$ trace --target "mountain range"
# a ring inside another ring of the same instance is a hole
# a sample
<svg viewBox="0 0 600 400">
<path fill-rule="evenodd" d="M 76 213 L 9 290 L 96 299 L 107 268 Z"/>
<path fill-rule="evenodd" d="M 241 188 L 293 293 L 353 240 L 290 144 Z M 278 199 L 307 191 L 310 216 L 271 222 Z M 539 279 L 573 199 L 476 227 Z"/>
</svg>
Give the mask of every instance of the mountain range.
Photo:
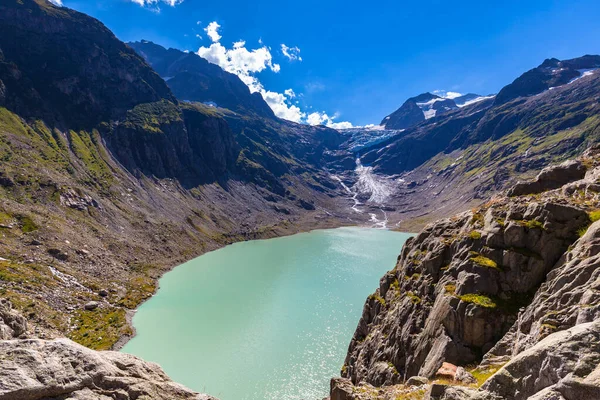
<svg viewBox="0 0 600 400">
<path fill-rule="evenodd" d="M 157 280 L 169 268 L 198 255 L 236 241 L 277 236 L 315 228 L 360 224 L 417 231 L 437 219 L 474 209 L 452 220 L 429 225 L 404 249 L 398 267 L 381 281 L 383 286 L 369 300 L 345 364 L 343 385 L 395 385 L 420 373 L 431 379 L 440 361 L 479 363 L 492 347 L 508 341 L 516 313 L 513 307 L 495 319 L 475 304 L 468 309 L 501 334 L 473 342 L 458 328 L 442 332 L 451 339 L 443 346 L 434 341 L 440 332 L 440 318 L 431 321 L 431 329 L 412 342 L 437 303 L 458 307 L 462 295 L 478 294 L 527 307 L 554 264 L 566 257 L 597 201 L 589 185 L 565 195 L 560 184 L 548 195 L 525 193 L 512 200 L 502 193 L 519 182 L 535 178 L 542 168 L 576 158 L 588 173 L 595 170 L 596 154 L 585 151 L 600 141 L 600 56 L 589 55 L 569 60 L 549 59 L 514 80 L 492 96 L 472 94 L 450 98 L 427 92 L 409 99 L 377 127 L 339 131 L 322 126 L 299 124 L 277 118 L 259 93 L 252 93 L 238 77 L 194 54 L 143 41 L 124 44 L 97 19 L 44 0 L 1 0 L 0 5 L 0 291 L 0 339 L 36 338 L 36 342 L 10 341 L 7 352 L 39 352 L 39 359 L 60 351 L 65 360 L 80 357 L 93 361 L 95 378 L 81 379 L 80 386 L 38 389 L 45 397 L 68 396 L 72 391 L 117 394 L 101 373 L 130 362 L 120 378 L 133 399 L 133 379 L 149 398 L 200 398 L 169 383 L 160 394 L 147 380 L 168 379 L 139 360 L 129 361 L 81 348 L 68 341 L 50 341 L 63 335 L 93 350 L 118 349 L 132 334 L 130 316 L 137 306 L 155 292 Z M 513 269 L 537 266 L 539 253 L 545 264 L 517 296 L 501 284 L 515 285 L 514 277 L 481 277 L 470 251 Z M 28 383 L 6 371 L 51 371 L 56 365 L 41 367 L 28 360 L 25 366 L 18 363 L 0 373 L 0 382 L 17 382 L 0 396 Z M 557 202 L 575 209 L 572 226 L 552 205 Z M 541 223 L 550 245 L 541 255 L 536 239 Z M 509 221 L 529 239 L 510 242 Z M 388 321 L 415 331 L 388 333 Z M 437 288 L 455 285 L 447 300 Z M 464 300 L 456 321 L 468 315 Z M 497 349 L 493 354 L 510 358 L 506 348 Z M 530 212 L 525 205 L 536 201 L 542 205 Z M 566 331 L 576 325 L 561 320 Z M 395 297 L 396 281 L 403 296 Z M 140 377 L 136 366 L 148 372 Z M 582 198 L 573 203 L 573 192 Z M 483 285 L 493 281 L 495 290 Z"/>
</svg>

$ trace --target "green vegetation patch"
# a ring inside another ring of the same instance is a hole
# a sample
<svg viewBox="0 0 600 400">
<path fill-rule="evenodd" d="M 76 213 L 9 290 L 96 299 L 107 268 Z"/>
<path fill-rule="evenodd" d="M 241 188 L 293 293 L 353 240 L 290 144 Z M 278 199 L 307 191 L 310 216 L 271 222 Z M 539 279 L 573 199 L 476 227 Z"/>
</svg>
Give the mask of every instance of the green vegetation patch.
<svg viewBox="0 0 600 400">
<path fill-rule="evenodd" d="M 373 299 L 380 303 L 381 305 L 385 307 L 386 306 L 386 302 L 384 298 L 377 294 L 373 294 L 369 296 L 369 299 Z"/>
<path fill-rule="evenodd" d="M 117 304 L 129 309 L 134 309 L 144 301 L 153 295 L 156 289 L 156 283 L 154 279 L 146 276 L 137 276 L 127 283 L 127 292 L 124 298 L 121 299 Z"/>
<path fill-rule="evenodd" d="M 594 210 L 588 213 L 588 215 L 592 223 L 593 223 L 599 220 L 600 220 L 600 210 Z"/>
<path fill-rule="evenodd" d="M 140 104 L 128 111 L 124 126 L 131 129 L 144 131 L 157 134 L 163 134 L 162 126 L 182 121 L 180 110 L 171 102 L 164 99 L 158 102 Z"/>
<path fill-rule="evenodd" d="M 100 187 L 107 189 L 110 184 L 114 179 L 114 175 L 110 168 L 105 160 L 108 158 L 101 143 L 98 131 L 93 131 L 92 134 L 83 131 L 79 132 L 69 131 L 69 137 L 72 149 L 77 158 L 85 165 L 86 171 L 89 176 L 86 183 L 95 183 Z"/>
<path fill-rule="evenodd" d="M 95 350 L 109 350 L 119 339 L 123 335 L 130 335 L 133 333 L 131 328 L 127 325 L 126 318 L 126 311 L 121 308 L 99 308 L 93 311 L 81 310 L 76 311 L 73 321 L 76 326 L 68 335 L 68 337 L 78 343 Z"/>
<path fill-rule="evenodd" d="M 461 301 L 474 304 L 486 308 L 497 308 L 498 304 L 492 298 L 485 295 L 479 294 L 466 294 L 458 297 Z"/>
<path fill-rule="evenodd" d="M 482 213 L 473 211 L 473 215 L 470 223 L 477 224 L 477 223 L 483 225 L 484 223 L 484 217 Z"/>
<path fill-rule="evenodd" d="M 390 286 L 395 292 L 399 293 L 400 291 L 400 285 L 398 279 L 395 279 L 391 284 L 391 286 Z"/>
<path fill-rule="evenodd" d="M 452 295 L 454 295 L 456 290 L 456 285 L 454 284 L 448 284 L 444 286 L 445 290 L 445 293 Z"/>
<path fill-rule="evenodd" d="M 48 268 L 33 264 L 20 264 L 7 260 L 5 261 L 0 261 L 0 281 L 9 282 L 13 282 L 21 284 L 27 283 L 30 287 L 43 286 L 55 286 L 54 278 L 51 274 Z"/>
<path fill-rule="evenodd" d="M 578 230 L 577 232 L 579 237 L 582 237 L 587 231 L 592 224 L 597 221 L 600 220 L 600 210 L 594 210 L 588 213 L 589 220 L 590 222 L 583 227 Z"/>
<path fill-rule="evenodd" d="M 500 269 L 497 263 L 489 258 L 477 253 L 474 253 L 471 258 L 471 262 L 472 261 L 479 266 L 487 268 Z"/>
<path fill-rule="evenodd" d="M 538 229 L 543 230 L 545 225 L 541 222 L 536 220 L 522 220 L 517 222 L 519 223 L 519 224 L 528 228 L 529 229 Z"/>
<path fill-rule="evenodd" d="M 473 240 L 477 240 L 481 239 L 482 236 L 480 232 L 478 231 L 471 231 L 469 234 L 469 238 Z"/>
<path fill-rule="evenodd" d="M 24 215 L 19 215 L 16 217 L 19 222 L 21 226 L 21 229 L 23 233 L 29 233 L 38 230 L 39 228 L 34 222 L 31 217 Z"/>
<path fill-rule="evenodd" d="M 489 378 L 502 368 L 503 364 L 497 365 L 492 365 L 485 367 L 479 368 L 478 366 L 468 371 L 474 376 L 477 381 L 477 387 L 481 387 Z"/>
<path fill-rule="evenodd" d="M 411 291 L 407 293 L 407 297 L 410 299 L 413 304 L 420 304 L 422 300 L 420 297 Z"/>
</svg>

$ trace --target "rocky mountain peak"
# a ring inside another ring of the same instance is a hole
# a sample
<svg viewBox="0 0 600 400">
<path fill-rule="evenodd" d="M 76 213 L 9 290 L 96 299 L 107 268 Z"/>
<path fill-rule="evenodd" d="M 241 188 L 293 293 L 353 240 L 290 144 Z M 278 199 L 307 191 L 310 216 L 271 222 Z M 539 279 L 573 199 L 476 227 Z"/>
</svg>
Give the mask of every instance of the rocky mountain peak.
<svg viewBox="0 0 600 400">
<path fill-rule="evenodd" d="M 151 65 L 166 82 L 177 98 L 181 100 L 208 103 L 235 111 L 245 113 L 250 112 L 262 117 L 275 118 L 274 113 L 259 93 L 251 93 L 247 85 L 242 82 L 237 75 L 225 71 L 221 68 L 192 52 L 185 52 L 171 48 L 167 49 L 150 41 L 143 40 L 138 42 L 130 42 L 129 45 Z"/>
<path fill-rule="evenodd" d="M 596 69 L 600 68 L 600 56 L 588 55 L 576 58 L 562 61 L 555 58 L 547 59 L 537 67 L 526 72 L 510 84 L 504 87 L 498 94 L 495 100 L 495 104 L 500 105 L 520 97 L 526 97 L 536 95 L 548 90 L 571 83 L 580 78 L 587 75 Z"/>
<path fill-rule="evenodd" d="M 406 129 L 411 128 L 426 120 L 443 115 L 449 112 L 465 106 L 489 98 L 471 93 L 453 98 L 444 97 L 428 92 L 426 92 L 414 97 L 410 98 L 396 111 L 383 119 L 381 123 L 387 129 Z"/>
<path fill-rule="evenodd" d="M 165 99 L 175 101 L 174 97 L 165 83 L 140 56 L 119 40 L 99 21 L 86 15 L 67 8 L 57 7 L 46 1 L 23 0 L 19 1 L 4 1 L 0 3 L 0 47 L 4 56 L 0 63 L 0 75 L 4 88 L 4 106 L 25 117 L 42 118 L 48 122 L 72 128 L 92 128 L 101 122 L 122 117 L 126 111 L 137 104 Z"/>
</svg>

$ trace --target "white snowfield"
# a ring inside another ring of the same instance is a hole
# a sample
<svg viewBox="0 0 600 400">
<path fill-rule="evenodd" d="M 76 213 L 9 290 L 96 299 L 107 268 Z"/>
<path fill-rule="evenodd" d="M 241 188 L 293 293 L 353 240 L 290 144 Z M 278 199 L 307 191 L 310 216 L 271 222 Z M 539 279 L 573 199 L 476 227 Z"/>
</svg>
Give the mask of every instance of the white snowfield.
<svg viewBox="0 0 600 400">
<path fill-rule="evenodd" d="M 590 69 L 581 69 L 577 71 L 581 74 L 579 77 L 574 78 L 566 84 L 570 84 L 578 80 L 587 76 L 593 75 L 599 68 L 594 68 Z"/>
<path fill-rule="evenodd" d="M 495 95 L 492 95 L 488 96 L 481 96 L 465 102 L 461 104 L 457 104 L 458 107 L 461 108 L 465 107 L 469 105 L 474 104 L 488 99 L 492 99 L 496 96 Z"/>
</svg>

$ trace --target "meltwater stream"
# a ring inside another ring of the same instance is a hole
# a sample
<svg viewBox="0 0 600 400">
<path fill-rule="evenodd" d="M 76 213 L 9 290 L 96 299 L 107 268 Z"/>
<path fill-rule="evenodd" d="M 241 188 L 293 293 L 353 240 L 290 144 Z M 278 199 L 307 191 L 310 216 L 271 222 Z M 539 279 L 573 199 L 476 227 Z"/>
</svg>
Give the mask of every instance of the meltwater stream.
<svg viewBox="0 0 600 400">
<path fill-rule="evenodd" d="M 282 238 L 237 243 L 199 257 L 176 268 L 160 279 L 160 289 L 155 296 L 141 306 L 133 321 L 138 334 L 121 350 L 160 364 L 171 378 L 195 390 L 211 394 L 223 400 L 286 400 L 321 399 L 328 394 L 329 378 L 339 374 L 349 342 L 360 317 L 365 299 L 378 286 L 379 278 L 392 268 L 404 242 L 410 235 L 391 231 L 361 228 L 342 228 L 314 231 Z"/>
</svg>

